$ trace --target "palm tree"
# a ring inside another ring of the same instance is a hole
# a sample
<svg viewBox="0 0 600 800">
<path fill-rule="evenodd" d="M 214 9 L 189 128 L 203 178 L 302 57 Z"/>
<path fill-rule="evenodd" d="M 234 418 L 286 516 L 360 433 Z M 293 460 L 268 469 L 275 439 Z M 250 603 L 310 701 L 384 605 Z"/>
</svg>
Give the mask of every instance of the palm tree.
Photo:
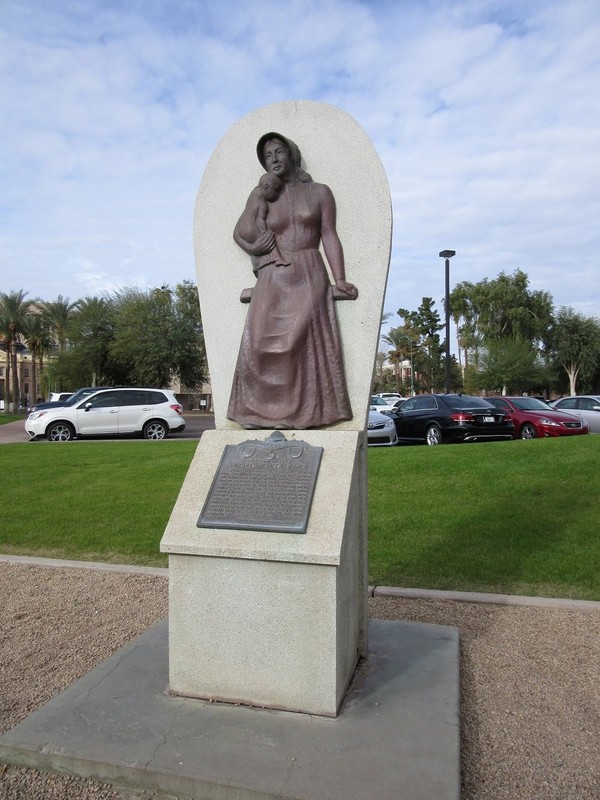
<svg viewBox="0 0 600 800">
<path fill-rule="evenodd" d="M 44 355 L 48 354 L 54 345 L 54 343 L 47 325 L 40 312 L 29 313 L 27 320 L 24 335 L 25 341 L 32 355 L 32 398 L 34 403 L 37 399 L 37 388 L 38 382 L 37 373 L 38 361 L 40 373 L 43 373 L 44 365 Z"/>
<path fill-rule="evenodd" d="M 413 337 L 407 335 L 407 331 L 405 326 L 390 329 L 388 333 L 381 336 L 381 340 L 392 348 L 387 355 L 388 360 L 394 365 L 395 378 L 396 384 L 396 391 L 400 392 L 400 365 L 408 358 L 407 353 L 409 346 L 412 353 L 412 347 Z M 413 365 L 411 357 L 411 371 Z M 408 346 L 404 343 L 408 341 Z"/>
<path fill-rule="evenodd" d="M 42 312 L 44 319 L 50 328 L 54 333 L 58 342 L 59 352 L 64 352 L 66 345 L 69 325 L 73 312 L 78 306 L 77 302 L 71 303 L 68 298 L 59 295 L 55 301 L 42 303 Z"/>
<path fill-rule="evenodd" d="M 17 366 L 17 350 L 22 346 L 21 337 L 26 327 L 28 313 L 30 306 L 30 302 L 25 300 L 27 292 L 20 290 L 7 293 L 0 293 L 0 328 L 2 332 L 3 345 L 6 350 L 7 356 L 6 394 L 8 399 L 10 373 L 12 373 L 12 383 L 13 409 L 16 413 L 20 405 L 18 371 Z"/>
</svg>

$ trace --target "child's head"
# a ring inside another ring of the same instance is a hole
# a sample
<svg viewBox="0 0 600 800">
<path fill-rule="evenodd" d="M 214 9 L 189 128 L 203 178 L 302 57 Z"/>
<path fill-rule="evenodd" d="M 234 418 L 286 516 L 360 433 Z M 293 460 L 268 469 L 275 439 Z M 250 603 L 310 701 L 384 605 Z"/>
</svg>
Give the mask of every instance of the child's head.
<svg viewBox="0 0 600 800">
<path fill-rule="evenodd" d="M 259 179 L 259 185 L 261 189 L 263 197 L 268 201 L 271 202 L 277 199 L 282 188 L 283 184 L 279 177 L 271 173 L 266 173 Z"/>
</svg>

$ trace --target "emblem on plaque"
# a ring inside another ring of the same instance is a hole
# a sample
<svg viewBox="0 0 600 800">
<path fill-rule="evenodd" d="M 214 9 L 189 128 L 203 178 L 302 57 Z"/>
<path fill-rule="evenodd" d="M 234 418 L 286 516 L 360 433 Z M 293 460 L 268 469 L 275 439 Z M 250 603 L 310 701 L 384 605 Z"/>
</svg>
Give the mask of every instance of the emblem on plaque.
<svg viewBox="0 0 600 800">
<path fill-rule="evenodd" d="M 272 532 L 305 533 L 323 449 L 300 441 L 288 441 L 279 430 L 265 440 L 249 440 L 236 445 L 226 446 L 197 523 L 197 527 L 256 530 Z"/>
</svg>

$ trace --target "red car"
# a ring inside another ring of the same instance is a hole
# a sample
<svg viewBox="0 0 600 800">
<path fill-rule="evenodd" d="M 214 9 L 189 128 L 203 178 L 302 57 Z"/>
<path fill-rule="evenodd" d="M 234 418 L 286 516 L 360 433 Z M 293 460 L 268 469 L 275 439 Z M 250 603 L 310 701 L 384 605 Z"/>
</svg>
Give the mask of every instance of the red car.
<svg viewBox="0 0 600 800">
<path fill-rule="evenodd" d="M 514 427 L 514 438 L 528 439 L 586 434 L 590 433 L 588 425 L 575 415 L 553 409 L 545 402 L 532 397 L 511 397 L 501 396 L 493 397 L 487 396 L 486 401 L 506 412 L 512 419 Z"/>
</svg>

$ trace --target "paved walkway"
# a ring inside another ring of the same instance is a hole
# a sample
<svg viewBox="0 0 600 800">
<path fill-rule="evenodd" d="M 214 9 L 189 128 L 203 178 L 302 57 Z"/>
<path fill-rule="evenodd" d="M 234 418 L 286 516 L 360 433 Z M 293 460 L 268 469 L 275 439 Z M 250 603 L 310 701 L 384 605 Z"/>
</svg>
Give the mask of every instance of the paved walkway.
<svg viewBox="0 0 600 800">
<path fill-rule="evenodd" d="M 0 424 L 0 444 L 9 443 L 17 443 L 30 441 L 26 433 L 24 426 L 24 420 L 19 420 L 17 421 L 4 424 Z"/>
</svg>

